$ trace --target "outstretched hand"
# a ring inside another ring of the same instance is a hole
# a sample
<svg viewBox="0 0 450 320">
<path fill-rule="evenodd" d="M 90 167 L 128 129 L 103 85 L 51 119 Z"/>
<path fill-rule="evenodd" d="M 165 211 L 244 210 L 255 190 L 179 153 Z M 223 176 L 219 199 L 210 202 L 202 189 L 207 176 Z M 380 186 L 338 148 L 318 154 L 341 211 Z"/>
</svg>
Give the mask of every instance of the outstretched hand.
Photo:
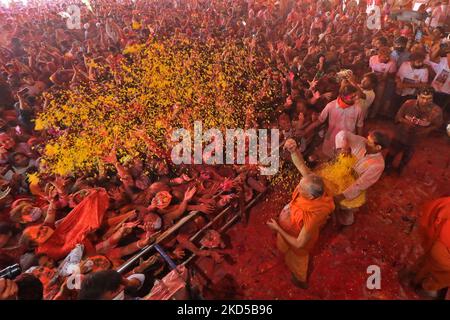
<svg viewBox="0 0 450 320">
<path fill-rule="evenodd" d="M 184 197 L 184 201 L 190 201 L 193 197 L 195 194 L 197 190 L 197 189 L 195 186 L 193 187 L 188 188 L 186 192 L 185 193 Z"/>
<path fill-rule="evenodd" d="M 17 284 L 13 281 L 8 279 L 2 278 L 0 280 L 0 300 L 12 300 L 16 298 L 18 292 L 18 288 Z"/>
<path fill-rule="evenodd" d="M 297 149 L 297 144 L 295 140 L 290 138 L 291 139 L 287 139 L 284 145 L 284 149 L 289 151 L 291 153 L 295 152 Z"/>
</svg>

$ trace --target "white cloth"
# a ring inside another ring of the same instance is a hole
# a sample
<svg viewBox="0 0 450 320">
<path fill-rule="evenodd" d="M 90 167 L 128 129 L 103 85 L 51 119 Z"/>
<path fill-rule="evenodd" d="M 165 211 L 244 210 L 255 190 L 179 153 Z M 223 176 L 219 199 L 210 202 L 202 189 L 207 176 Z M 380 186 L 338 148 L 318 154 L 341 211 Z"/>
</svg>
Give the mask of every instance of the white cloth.
<svg viewBox="0 0 450 320">
<path fill-rule="evenodd" d="M 438 92 L 447 93 L 445 94 L 450 94 L 450 70 L 447 57 L 441 57 L 439 63 L 435 63 L 431 61 L 427 61 L 428 64 L 432 67 L 436 74 L 436 75 L 432 83 L 433 88 Z"/>
<path fill-rule="evenodd" d="M 397 78 L 398 76 L 403 83 L 412 83 L 416 84 L 421 83 L 427 83 L 429 74 L 428 73 L 428 69 L 424 67 L 425 68 L 419 69 L 414 69 L 411 65 L 411 61 L 403 62 L 397 73 Z M 397 94 L 402 96 L 413 95 L 416 93 L 416 89 L 412 88 L 406 88 L 402 89 L 397 89 Z"/>
<path fill-rule="evenodd" d="M 357 161 L 353 168 L 358 176 L 357 180 L 342 193 L 346 199 L 351 200 L 360 195 L 360 193 L 369 188 L 378 181 L 384 171 L 385 165 L 384 159 L 381 153 L 367 154 L 366 145 L 367 139 L 347 131 L 340 131 L 336 136 L 335 143 L 336 141 L 336 149 L 347 147 L 351 149 L 351 154 L 356 157 Z"/>
<path fill-rule="evenodd" d="M 80 244 L 77 244 L 75 248 L 69 253 L 63 261 L 58 268 L 58 272 L 60 276 L 65 277 L 66 277 L 72 274 L 81 261 L 84 251 L 84 245 Z"/>
<path fill-rule="evenodd" d="M 137 274 L 133 274 L 127 277 L 128 280 L 137 279 L 140 283 L 139 287 L 137 288 L 138 290 L 141 289 L 144 284 L 145 280 L 145 276 L 144 274 L 136 273 Z"/>
<path fill-rule="evenodd" d="M 319 116 L 319 121 L 323 123 L 328 120 L 328 129 L 325 136 L 322 148 L 323 153 L 329 157 L 333 156 L 335 148 L 335 140 L 336 134 L 342 130 L 353 132 L 356 132 L 356 127 L 363 127 L 364 123 L 364 117 L 360 106 L 356 104 L 350 107 L 343 109 L 338 106 L 337 99 L 327 104 Z"/>
</svg>

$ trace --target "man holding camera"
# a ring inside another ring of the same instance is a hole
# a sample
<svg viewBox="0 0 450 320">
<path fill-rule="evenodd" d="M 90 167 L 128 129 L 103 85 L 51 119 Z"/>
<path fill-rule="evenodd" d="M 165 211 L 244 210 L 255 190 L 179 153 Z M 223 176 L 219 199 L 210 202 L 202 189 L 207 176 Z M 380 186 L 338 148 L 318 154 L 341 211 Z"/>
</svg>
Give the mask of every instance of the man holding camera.
<svg viewBox="0 0 450 320">
<path fill-rule="evenodd" d="M 386 158 L 386 169 L 392 169 L 393 161 L 398 154 L 401 154 L 401 159 L 397 171 L 400 173 L 413 156 L 415 141 L 419 138 L 427 135 L 432 131 L 439 128 L 443 122 L 443 114 L 441 109 L 433 103 L 434 88 L 430 87 L 420 89 L 416 99 L 407 100 L 401 107 L 396 116 L 397 125 L 395 131 L 395 137 L 392 142 L 389 152 Z"/>
</svg>

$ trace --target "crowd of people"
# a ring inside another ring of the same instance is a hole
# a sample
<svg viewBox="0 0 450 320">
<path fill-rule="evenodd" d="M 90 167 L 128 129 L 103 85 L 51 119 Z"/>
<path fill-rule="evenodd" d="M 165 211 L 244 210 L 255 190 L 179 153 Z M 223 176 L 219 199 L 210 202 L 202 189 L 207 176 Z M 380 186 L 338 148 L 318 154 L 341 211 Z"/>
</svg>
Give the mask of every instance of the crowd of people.
<svg viewBox="0 0 450 320">
<path fill-rule="evenodd" d="M 150 255 L 122 275 L 115 270 L 129 257 L 152 243 L 189 211 L 199 211 L 199 215 L 161 244 L 172 260 L 179 261 L 191 254 L 210 258 L 218 264 L 222 261 L 220 236 L 209 231 L 201 248 L 188 239 L 228 204 L 240 209 L 258 193 L 265 192 L 269 182 L 247 166 L 237 167 L 196 165 L 180 168 L 158 158 L 134 159 L 125 165 L 119 161 L 114 151 L 103 159 L 115 169 L 109 178 L 89 172 L 63 176 L 43 174 L 33 180 L 35 173 L 40 171 L 40 159 L 49 134 L 44 130 L 35 130 L 35 119 L 48 105 L 49 93 L 101 82 L 106 76 L 95 67 L 101 65 L 112 71 L 129 58 L 123 51 L 131 45 L 178 35 L 204 42 L 213 39 L 225 42 L 238 40 L 252 48 L 253 54 L 265 57 L 266 64 L 262 67 L 280 87 L 271 103 L 273 107 L 272 125 L 280 129 L 285 146 L 303 177 L 289 206 L 283 210 L 279 220 L 267 223 L 278 233 L 278 246 L 286 255 L 286 262 L 298 286 L 306 287 L 309 252 L 319 237 L 319 231 L 334 210 L 341 225 L 352 225 L 354 213 L 363 203 L 351 205 L 352 200 L 366 197 L 366 192 L 384 172 L 400 174 L 413 156 L 416 142 L 433 131 L 442 130 L 450 99 L 450 41 L 448 37 L 450 14 L 448 0 L 430 1 L 421 5 L 419 11 L 427 13 L 423 20 L 411 22 L 399 20 L 394 13 L 413 9 L 413 1 L 361 1 L 322 0 L 318 1 L 254 0 L 95 1 L 79 3 L 81 28 L 68 29 L 67 18 L 59 13 L 67 11 L 67 1 L 30 1 L 26 4 L 12 2 L 0 8 L 0 168 L 1 204 L 0 225 L 0 269 L 19 263 L 23 273 L 14 280 L 0 279 L 0 299 L 124 299 L 142 297 L 149 293 L 155 280 L 167 271 L 166 261 L 158 254 Z M 312 165 L 333 159 L 341 154 L 354 156 L 355 162 L 350 165 L 357 177 L 344 189 L 329 195 L 326 181 L 312 174 L 305 161 Z M 441 251 L 433 270 L 421 273 L 418 286 L 424 281 L 433 285 L 423 288 L 433 295 L 450 285 L 449 258 Z M 376 117 L 396 124 L 393 136 L 378 130 L 367 133 L 365 123 Z M 381 7 L 381 29 L 368 28 L 368 4 Z M 82 279 L 80 289 L 69 286 L 71 271 L 77 265 Z M 143 130 L 134 134 L 153 148 L 152 141 Z M 398 166 L 394 167 L 394 158 L 401 157 Z M 438 281 L 432 277 L 438 272 L 441 276 Z M 450 242 L 440 245 L 450 249 Z"/>
</svg>

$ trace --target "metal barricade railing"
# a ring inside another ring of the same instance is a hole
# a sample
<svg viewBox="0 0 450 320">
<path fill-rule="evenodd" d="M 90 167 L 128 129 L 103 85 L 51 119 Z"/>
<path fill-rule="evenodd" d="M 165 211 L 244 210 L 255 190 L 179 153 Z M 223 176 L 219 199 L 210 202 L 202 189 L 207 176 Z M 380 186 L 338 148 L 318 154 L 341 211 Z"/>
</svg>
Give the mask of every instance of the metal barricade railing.
<svg viewBox="0 0 450 320">
<path fill-rule="evenodd" d="M 183 226 L 194 218 L 201 212 L 198 211 L 192 211 L 178 221 L 171 227 L 162 233 L 155 241 L 155 242 L 147 246 L 142 249 L 117 269 L 118 273 L 124 273 L 127 271 L 138 262 L 140 258 L 154 251 L 156 246 L 160 244 L 170 236 L 180 229 Z M 188 239 L 193 242 L 198 239 L 198 237 L 210 228 L 228 213 L 233 211 L 233 206 L 230 204 L 216 215 L 204 226 Z M 240 214 L 236 213 L 232 218 L 226 221 L 224 225 L 219 228 L 218 232 L 222 233 L 240 218 Z M 256 201 L 260 199 L 265 192 L 263 192 L 258 194 L 246 204 L 244 211 L 248 210 L 254 205 Z M 185 266 L 197 256 L 193 252 L 186 260 L 179 264 Z M 205 249 L 202 245 L 199 249 Z M 219 196 L 221 194 L 217 194 L 215 197 Z"/>
</svg>

